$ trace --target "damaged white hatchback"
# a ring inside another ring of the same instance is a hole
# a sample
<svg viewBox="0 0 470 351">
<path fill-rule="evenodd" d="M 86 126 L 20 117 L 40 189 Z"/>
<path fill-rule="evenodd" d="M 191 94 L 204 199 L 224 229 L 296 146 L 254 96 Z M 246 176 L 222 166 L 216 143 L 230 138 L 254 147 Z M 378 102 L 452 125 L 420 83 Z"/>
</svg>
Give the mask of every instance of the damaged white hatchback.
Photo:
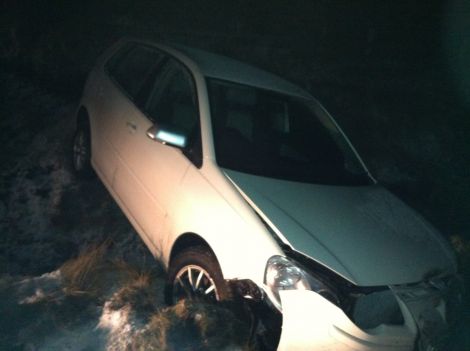
<svg viewBox="0 0 470 351">
<path fill-rule="evenodd" d="M 185 297 L 221 300 L 234 296 L 246 299 L 260 320 L 258 331 L 269 348 L 284 350 L 431 350 L 445 331 L 450 312 L 449 296 L 456 272 L 455 258 L 450 248 L 431 225 L 375 181 L 335 121 L 309 93 L 271 74 L 228 58 L 177 45 L 162 45 L 125 38 L 110 48 L 98 61 L 88 78 L 78 110 L 73 152 L 75 170 L 86 175 L 94 169 L 153 254 L 168 268 L 167 298 L 171 303 Z"/>
</svg>

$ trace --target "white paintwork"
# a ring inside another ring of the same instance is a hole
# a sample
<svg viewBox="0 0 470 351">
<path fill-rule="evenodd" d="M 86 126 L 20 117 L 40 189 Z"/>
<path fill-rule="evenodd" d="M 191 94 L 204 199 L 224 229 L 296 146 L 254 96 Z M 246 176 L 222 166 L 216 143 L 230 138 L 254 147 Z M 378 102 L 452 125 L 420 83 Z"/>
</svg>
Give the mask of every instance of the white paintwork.
<svg viewBox="0 0 470 351">
<path fill-rule="evenodd" d="M 314 292 L 302 290 L 280 291 L 283 308 L 283 330 L 278 350 L 300 351 L 323 350 L 345 351 L 349 350 L 364 351 L 378 351 L 382 350 L 393 351 L 413 351 L 414 343 L 417 332 L 416 328 L 409 312 L 404 307 L 405 324 L 401 326 L 395 326 L 381 325 L 371 330 L 363 331 L 353 324 L 343 311 L 327 301 L 322 297 Z"/>
<path fill-rule="evenodd" d="M 284 243 L 306 254 L 357 285 L 384 285 L 419 281 L 432 267 L 454 272 L 455 263 L 451 253 L 432 228 L 392 195 L 377 186 L 359 189 L 308 185 L 251 176 L 220 169 L 215 161 L 209 103 L 205 76 L 217 77 L 310 99 L 308 93 L 281 79 L 255 68 L 218 56 L 187 48 L 151 44 L 176 58 L 190 70 L 196 85 L 202 138 L 203 164 L 201 168 L 194 166 L 179 149 L 150 140 L 145 133 L 152 124 L 127 98 L 104 72 L 103 65 L 109 56 L 127 40 L 123 40 L 106 52 L 99 60 L 88 78 L 80 105 L 86 108 L 90 117 L 92 144 L 92 164 L 102 181 L 154 255 L 168 267 L 172 247 L 176 240 L 185 233 L 194 233 L 204 238 L 216 255 L 225 279 L 250 279 L 263 289 L 267 289 L 263 282 L 266 263 L 271 256 L 284 254 L 259 216 L 265 221 Z M 400 302 L 405 319 L 404 327 L 381 326 L 366 332 L 355 326 L 343 311 L 312 291 L 280 291 L 284 321 L 280 350 L 411 350 L 416 334 L 416 327 L 406 307 Z"/>
<path fill-rule="evenodd" d="M 180 52 L 189 57 L 195 62 L 204 76 L 211 77 L 253 86 L 309 99 L 313 99 L 311 95 L 303 89 L 272 74 L 241 62 L 230 58 L 196 49 L 180 45 L 174 45 Z"/>
<path fill-rule="evenodd" d="M 453 273 L 456 268 L 453 254 L 448 246 L 427 222 L 389 192 L 378 185 L 353 187 L 307 184 L 268 178 L 245 174 L 229 170 L 224 170 L 243 193 L 285 238 L 290 246 L 333 270 L 355 284 L 361 286 L 377 286 L 420 282 L 426 274 L 434 271 Z"/>
<path fill-rule="evenodd" d="M 250 206 L 240 197 L 238 192 L 217 167 L 209 163 L 200 170 L 191 165 L 175 195 L 175 200 L 169 210 L 169 218 L 171 225 L 169 245 L 182 233 L 191 232 L 201 234 L 215 252 L 226 279 L 237 278 L 248 278 L 261 285 L 263 280 L 265 265 L 268 259 L 274 254 L 282 254 L 282 252 L 261 222 L 256 216 Z M 164 262 L 168 263 L 169 246 L 164 249 Z"/>
</svg>

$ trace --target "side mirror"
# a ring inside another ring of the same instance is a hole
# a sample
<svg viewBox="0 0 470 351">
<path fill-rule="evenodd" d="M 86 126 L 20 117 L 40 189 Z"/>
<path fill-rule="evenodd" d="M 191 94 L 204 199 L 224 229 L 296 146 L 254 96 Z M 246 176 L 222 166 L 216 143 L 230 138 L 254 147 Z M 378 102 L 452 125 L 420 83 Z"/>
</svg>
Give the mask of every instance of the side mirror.
<svg viewBox="0 0 470 351">
<path fill-rule="evenodd" d="M 173 128 L 161 127 L 155 124 L 147 130 L 146 135 L 152 140 L 157 141 L 163 144 L 166 144 L 180 148 L 185 148 L 187 145 L 187 137 L 182 132 L 177 130 Z"/>
</svg>

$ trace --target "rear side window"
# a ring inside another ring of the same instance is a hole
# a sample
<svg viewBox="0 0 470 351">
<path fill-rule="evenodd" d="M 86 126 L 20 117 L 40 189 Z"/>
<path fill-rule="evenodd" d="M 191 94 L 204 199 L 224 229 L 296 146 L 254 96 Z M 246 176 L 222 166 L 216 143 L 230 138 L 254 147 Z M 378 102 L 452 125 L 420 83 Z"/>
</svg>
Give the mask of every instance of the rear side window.
<svg viewBox="0 0 470 351">
<path fill-rule="evenodd" d="M 111 77 L 116 81 L 132 100 L 136 99 L 146 79 L 163 60 L 163 55 L 151 47 L 136 45 L 129 45 L 120 50 L 116 55 L 111 58 L 106 66 L 106 68 Z"/>
</svg>

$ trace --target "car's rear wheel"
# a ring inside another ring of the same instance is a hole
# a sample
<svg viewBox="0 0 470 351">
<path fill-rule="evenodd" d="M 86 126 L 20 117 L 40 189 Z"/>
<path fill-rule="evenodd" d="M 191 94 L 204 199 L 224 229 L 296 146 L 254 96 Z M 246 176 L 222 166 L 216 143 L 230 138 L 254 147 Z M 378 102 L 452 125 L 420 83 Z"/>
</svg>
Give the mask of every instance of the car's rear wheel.
<svg viewBox="0 0 470 351">
<path fill-rule="evenodd" d="M 79 123 L 75 132 L 73 140 L 73 151 L 72 158 L 74 171 L 81 176 L 89 176 L 92 174 L 91 159 L 91 144 L 90 131 L 88 125 L 84 123 Z"/>
<path fill-rule="evenodd" d="M 217 261 L 212 253 L 208 250 L 202 247 L 193 247 L 180 252 L 172 261 L 169 269 L 166 296 L 167 304 L 174 304 L 183 299 L 189 299 L 215 302 L 225 300 L 229 297 L 229 289 L 224 279 Z"/>
</svg>

